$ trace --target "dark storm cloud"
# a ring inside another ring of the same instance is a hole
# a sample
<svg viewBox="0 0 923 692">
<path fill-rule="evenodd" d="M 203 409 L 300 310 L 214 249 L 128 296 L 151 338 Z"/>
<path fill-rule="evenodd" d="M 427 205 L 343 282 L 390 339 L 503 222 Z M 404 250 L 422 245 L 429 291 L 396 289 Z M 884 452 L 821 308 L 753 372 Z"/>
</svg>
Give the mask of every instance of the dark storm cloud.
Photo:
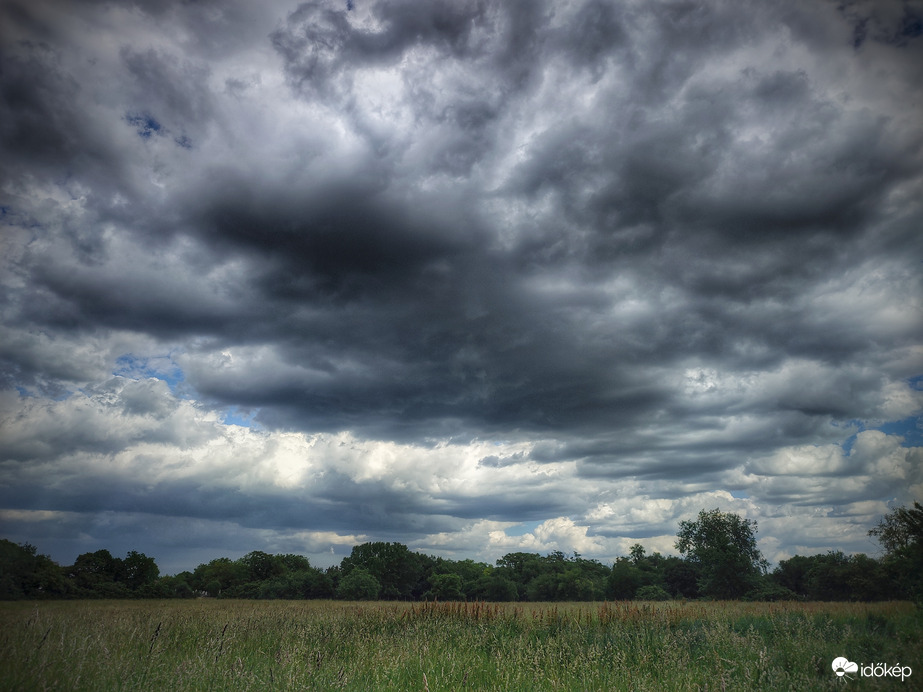
<svg viewBox="0 0 923 692">
<path fill-rule="evenodd" d="M 511 546 L 503 522 L 549 520 L 516 546 L 599 545 L 592 536 L 650 535 L 706 498 L 808 506 L 841 506 L 919 492 L 915 448 L 873 428 L 919 415 L 921 206 L 923 134 L 919 124 L 922 44 L 919 3 L 397 1 L 258 6 L 242 3 L 6 3 L 0 35 L 0 223 L 4 224 L 0 380 L 5 386 L 2 455 L 5 506 L 21 511 L 130 511 L 237 522 L 253 531 L 299 527 L 367 536 L 370 527 L 409 538 L 489 534 L 491 546 Z M 253 431 L 222 423 L 227 411 L 247 411 Z M 825 464 L 836 484 L 807 483 L 815 464 Z M 650 509 L 637 511 L 620 488 L 629 487 Z M 38 468 L 74 483 L 45 483 Z"/>
<path fill-rule="evenodd" d="M 76 123 L 69 113 L 69 102 L 78 86 L 61 73 L 53 56 L 43 55 L 38 50 L 28 57 L 9 57 L 5 62 L 2 93 L 5 112 L 3 134 L 4 149 L 12 155 L 19 157 L 26 155 L 37 163 L 63 164 L 79 152 L 79 144 L 71 134 Z"/>
</svg>

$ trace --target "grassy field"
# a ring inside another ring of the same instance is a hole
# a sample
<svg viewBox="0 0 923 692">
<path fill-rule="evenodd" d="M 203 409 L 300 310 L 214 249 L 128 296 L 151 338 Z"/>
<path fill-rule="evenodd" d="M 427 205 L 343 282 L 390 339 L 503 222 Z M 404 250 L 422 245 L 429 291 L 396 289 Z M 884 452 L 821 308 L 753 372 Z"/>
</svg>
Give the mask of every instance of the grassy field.
<svg viewBox="0 0 923 692">
<path fill-rule="evenodd" d="M 757 603 L 463 604 L 352 603 L 329 601 L 234 601 L 206 599 L 191 601 L 0 602 L 0 688 L 7 690 L 431 690 L 751 690 L 916 689 L 923 678 L 923 613 L 911 604 Z M 839 655 L 857 663 L 908 664 L 915 671 L 911 679 L 873 678 L 838 679 L 830 664 Z"/>
</svg>

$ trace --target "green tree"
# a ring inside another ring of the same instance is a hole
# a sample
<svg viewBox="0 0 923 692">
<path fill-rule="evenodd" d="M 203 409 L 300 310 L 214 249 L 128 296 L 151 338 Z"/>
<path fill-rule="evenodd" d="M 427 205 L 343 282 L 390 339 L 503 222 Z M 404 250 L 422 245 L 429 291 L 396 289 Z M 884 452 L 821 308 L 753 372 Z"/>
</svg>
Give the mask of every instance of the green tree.
<svg viewBox="0 0 923 692">
<path fill-rule="evenodd" d="M 322 571 L 314 568 L 308 568 L 283 574 L 261 582 L 257 592 L 259 598 L 270 599 L 278 598 L 293 599 L 330 598 L 334 592 L 329 579 Z"/>
<path fill-rule="evenodd" d="M 136 590 L 142 587 L 152 584 L 158 579 L 160 572 L 154 559 L 136 551 L 129 551 L 126 557 L 123 561 L 123 569 L 124 581 L 131 589 Z"/>
<path fill-rule="evenodd" d="M 496 570 L 499 576 L 509 580 L 516 586 L 519 600 L 527 599 L 527 591 L 529 583 L 549 570 L 549 562 L 536 553 L 515 552 L 507 554 L 496 561 Z"/>
<path fill-rule="evenodd" d="M 433 575 L 430 580 L 431 587 L 429 593 L 430 597 L 443 601 L 455 601 L 464 600 L 465 595 L 462 589 L 463 584 L 461 575 L 450 573 Z"/>
<path fill-rule="evenodd" d="M 923 603 L 923 505 L 915 501 L 912 508 L 904 507 L 896 508 L 884 516 L 876 527 L 868 531 L 869 535 L 877 539 L 886 552 L 883 561 L 885 567 L 894 577 L 899 595 Z"/>
<path fill-rule="evenodd" d="M 771 575 L 773 581 L 797 595 L 803 597 L 808 597 L 808 575 L 814 563 L 813 557 L 796 555 L 788 559 L 781 560 Z"/>
<path fill-rule="evenodd" d="M 884 600 L 894 598 L 893 584 L 889 582 L 886 568 L 882 563 L 863 554 L 855 554 L 849 557 L 849 568 L 847 574 L 847 581 L 850 588 L 850 600 L 869 601 Z M 923 569 L 923 561 L 917 567 Z"/>
<path fill-rule="evenodd" d="M 481 598 L 477 593 L 479 580 L 493 569 L 489 565 L 469 559 L 458 561 L 438 557 L 433 559 L 428 579 L 431 585 L 434 576 L 440 574 L 454 574 L 460 576 L 462 583 L 461 589 L 464 598 L 469 599 Z"/>
<path fill-rule="evenodd" d="M 824 554 L 809 556 L 796 555 L 786 560 L 782 560 L 770 576 L 772 582 L 783 590 L 780 594 L 787 592 L 793 596 L 820 601 L 871 601 L 892 598 L 896 595 L 894 581 L 889 573 L 886 565 L 863 554 L 846 555 L 840 551 L 830 551 Z"/>
<path fill-rule="evenodd" d="M 811 556 L 811 565 L 805 576 L 806 595 L 810 600 L 833 601 L 851 601 L 851 590 L 849 585 L 850 567 L 849 557 L 840 551 L 830 551 L 826 554 Z"/>
<path fill-rule="evenodd" d="M 526 598 L 530 601 L 539 601 L 543 602 L 561 600 L 558 594 L 559 590 L 560 575 L 551 571 L 543 573 L 529 581 L 526 585 Z"/>
<path fill-rule="evenodd" d="M 311 565 L 307 557 L 295 554 L 283 554 L 275 556 L 275 560 L 282 565 L 285 571 L 296 572 L 311 569 Z"/>
<path fill-rule="evenodd" d="M 350 555 L 341 561 L 341 570 L 344 578 L 356 568 L 364 569 L 376 579 L 381 588 L 380 596 L 384 599 L 407 599 L 421 596 L 425 589 L 424 580 L 426 559 L 412 552 L 404 544 L 387 542 L 371 542 L 354 546 Z"/>
<path fill-rule="evenodd" d="M 472 593 L 473 597 L 487 601 L 496 602 L 503 602 L 516 601 L 520 598 L 516 583 L 503 576 L 497 569 L 489 569 L 476 581 Z"/>
<path fill-rule="evenodd" d="M 698 582 L 699 576 L 697 569 L 693 564 L 685 560 L 672 556 L 664 559 L 663 580 L 664 588 L 675 597 L 682 598 L 695 598 L 699 596 Z"/>
<path fill-rule="evenodd" d="M 47 556 L 38 554 L 36 547 L 27 543 L 19 545 L 4 539 L 0 543 L 0 600 L 27 598 L 33 599 L 62 597 L 69 594 L 72 587 L 65 577 L 63 570 Z"/>
<path fill-rule="evenodd" d="M 108 550 L 102 549 L 94 552 L 81 554 L 77 557 L 74 564 L 66 571 L 74 583 L 80 596 L 92 598 L 123 598 L 131 595 L 124 581 L 124 564 L 121 559 L 113 557 Z"/>
<path fill-rule="evenodd" d="M 245 567 L 247 575 L 247 581 L 254 582 L 259 582 L 281 575 L 285 570 L 285 565 L 283 561 L 270 554 L 260 551 L 253 551 L 240 558 L 239 562 Z"/>
<path fill-rule="evenodd" d="M 912 508 L 900 507 L 894 509 L 883 517 L 875 528 L 871 529 L 868 534 L 878 540 L 888 555 L 898 555 L 916 549 L 923 548 L 923 506 L 918 502 L 914 502 Z"/>
<path fill-rule="evenodd" d="M 196 594 L 189 584 L 189 580 L 193 575 L 188 572 L 183 572 L 177 575 L 160 577 L 158 582 L 164 593 L 164 597 L 181 598 L 193 598 Z"/>
<path fill-rule="evenodd" d="M 233 561 L 226 557 L 221 557 L 196 567 L 189 583 L 194 590 L 205 591 L 211 596 L 228 595 L 224 592 L 233 590 L 247 581 L 247 568 L 238 561 Z"/>
<path fill-rule="evenodd" d="M 755 521 L 744 519 L 737 515 L 716 509 L 711 511 L 701 510 L 696 521 L 681 521 L 676 544 L 677 550 L 699 570 L 699 590 L 705 596 L 723 599 L 738 598 L 757 585 L 760 576 L 765 572 L 767 564 L 757 547 L 755 535 L 758 526 Z"/>
<path fill-rule="evenodd" d="M 337 596 L 342 599 L 347 600 L 374 600 L 378 598 L 381 590 L 380 582 L 368 571 L 359 567 L 352 569 L 349 573 L 341 578 L 337 591 Z"/>
<path fill-rule="evenodd" d="M 645 559 L 646 555 L 644 547 L 640 544 L 636 543 L 630 547 L 629 553 L 629 557 L 632 562 L 637 565 Z"/>
<path fill-rule="evenodd" d="M 628 557 L 617 557 L 613 565 L 608 580 L 608 596 L 616 600 L 633 600 L 639 588 L 646 584 L 647 575 Z"/>
</svg>

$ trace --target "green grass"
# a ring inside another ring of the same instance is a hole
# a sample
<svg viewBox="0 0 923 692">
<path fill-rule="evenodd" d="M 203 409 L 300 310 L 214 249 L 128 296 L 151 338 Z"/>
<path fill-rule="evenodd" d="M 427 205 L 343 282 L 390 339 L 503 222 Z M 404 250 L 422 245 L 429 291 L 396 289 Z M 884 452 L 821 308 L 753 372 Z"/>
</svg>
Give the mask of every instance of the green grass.
<svg viewBox="0 0 923 692">
<path fill-rule="evenodd" d="M 101 601 L 0 603 L 0 689 L 9 690 L 435 690 L 799 690 L 895 688 L 901 681 L 865 679 L 847 682 L 833 675 L 831 661 L 842 654 L 854 662 L 908 664 L 923 679 L 923 616 L 912 604 L 767 603 L 457 604 L 350 603 L 330 601 Z"/>
</svg>

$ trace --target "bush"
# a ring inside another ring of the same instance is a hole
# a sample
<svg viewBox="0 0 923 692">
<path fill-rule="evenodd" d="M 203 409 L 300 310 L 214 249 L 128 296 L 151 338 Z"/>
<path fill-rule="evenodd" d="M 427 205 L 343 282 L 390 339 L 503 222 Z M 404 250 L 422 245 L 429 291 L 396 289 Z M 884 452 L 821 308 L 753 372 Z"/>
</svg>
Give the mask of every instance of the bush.
<svg viewBox="0 0 923 692">
<path fill-rule="evenodd" d="M 659 601 L 670 600 L 671 596 L 666 590 L 659 586 L 655 585 L 645 585 L 636 590 L 635 597 L 638 600 L 653 601 Z"/>
<path fill-rule="evenodd" d="M 754 588 L 745 594 L 742 600 L 751 601 L 780 601 L 801 600 L 795 592 L 768 579 L 764 579 Z"/>
</svg>

